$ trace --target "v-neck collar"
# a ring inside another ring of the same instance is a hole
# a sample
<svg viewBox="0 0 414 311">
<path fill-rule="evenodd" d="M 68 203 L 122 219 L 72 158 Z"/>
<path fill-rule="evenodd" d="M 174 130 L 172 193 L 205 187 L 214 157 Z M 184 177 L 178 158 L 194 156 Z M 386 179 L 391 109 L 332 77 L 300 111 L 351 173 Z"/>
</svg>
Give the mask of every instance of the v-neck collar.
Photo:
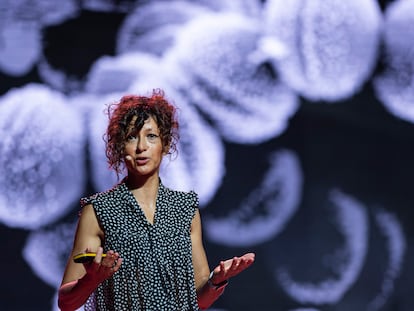
<svg viewBox="0 0 414 311">
<path fill-rule="evenodd" d="M 156 225 L 157 221 L 157 214 L 159 213 L 159 209 L 160 205 L 158 202 L 161 200 L 162 202 L 166 189 L 160 179 L 155 202 L 155 208 L 154 213 L 153 222 L 150 222 L 150 221 L 146 216 L 142 208 L 141 207 L 133 194 L 126 184 L 125 180 L 121 182 L 120 187 L 121 187 L 123 192 L 127 194 L 127 198 L 129 202 L 142 216 L 145 220 L 148 225 L 152 227 Z"/>
</svg>

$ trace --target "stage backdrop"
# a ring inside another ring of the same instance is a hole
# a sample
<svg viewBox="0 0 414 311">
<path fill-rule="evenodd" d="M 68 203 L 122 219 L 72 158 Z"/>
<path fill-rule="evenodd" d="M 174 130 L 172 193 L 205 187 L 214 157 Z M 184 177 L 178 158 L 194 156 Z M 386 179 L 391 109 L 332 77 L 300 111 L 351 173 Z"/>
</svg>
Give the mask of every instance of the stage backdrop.
<svg viewBox="0 0 414 311">
<path fill-rule="evenodd" d="M 179 109 L 181 136 L 178 157 L 164 160 L 161 176 L 165 185 L 178 189 L 194 190 L 199 194 L 205 244 L 211 268 L 221 260 L 252 251 L 256 253 L 256 264 L 233 280 L 211 310 L 230 311 L 412 311 L 414 282 L 413 256 L 414 220 L 413 202 L 414 150 L 414 1 L 338 0 L 244 0 L 154 1 L 110 0 L 7 0 L 0 3 L 0 234 L 2 243 L 0 295 L 1 311 L 57 311 L 56 294 L 72 243 L 81 197 L 112 187 L 118 180 L 107 168 L 102 137 L 106 124 L 105 107 L 125 94 L 149 94 L 154 88 L 162 88 Z"/>
</svg>

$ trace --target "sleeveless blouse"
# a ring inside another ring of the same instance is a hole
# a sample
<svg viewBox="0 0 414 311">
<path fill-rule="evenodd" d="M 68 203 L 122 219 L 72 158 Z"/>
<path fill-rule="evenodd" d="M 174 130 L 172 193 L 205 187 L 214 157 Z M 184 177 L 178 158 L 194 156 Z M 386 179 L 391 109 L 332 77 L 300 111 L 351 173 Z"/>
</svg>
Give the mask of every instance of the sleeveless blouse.
<svg viewBox="0 0 414 311">
<path fill-rule="evenodd" d="M 125 184 L 121 183 L 109 191 L 98 193 L 90 197 L 81 199 L 81 206 L 92 204 L 104 233 L 104 252 L 111 249 L 119 253 L 123 261 L 119 270 L 110 278 L 101 283 L 85 304 L 85 310 L 112 311 L 164 311 L 188 311 L 199 310 L 197 301 L 192 260 L 192 250 L 190 234 L 191 223 L 198 205 L 198 195 L 192 191 L 188 192 L 176 191 L 167 188 L 160 184 L 156 201 L 156 207 L 153 225 L 148 221 L 135 198 Z"/>
</svg>

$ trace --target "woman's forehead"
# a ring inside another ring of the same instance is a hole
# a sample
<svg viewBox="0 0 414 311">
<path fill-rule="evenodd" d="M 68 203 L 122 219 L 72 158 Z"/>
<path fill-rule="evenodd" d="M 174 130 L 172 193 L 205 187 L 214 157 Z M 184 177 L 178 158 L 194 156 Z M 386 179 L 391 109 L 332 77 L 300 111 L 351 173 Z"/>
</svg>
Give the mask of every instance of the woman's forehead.
<svg viewBox="0 0 414 311">
<path fill-rule="evenodd" d="M 158 125 L 154 117 L 150 115 L 149 116 L 145 121 L 144 119 L 144 121 L 141 128 L 144 129 L 154 129 L 158 130 Z M 137 129 L 137 120 L 138 116 L 134 116 L 129 124 L 129 128 L 130 130 Z"/>
</svg>

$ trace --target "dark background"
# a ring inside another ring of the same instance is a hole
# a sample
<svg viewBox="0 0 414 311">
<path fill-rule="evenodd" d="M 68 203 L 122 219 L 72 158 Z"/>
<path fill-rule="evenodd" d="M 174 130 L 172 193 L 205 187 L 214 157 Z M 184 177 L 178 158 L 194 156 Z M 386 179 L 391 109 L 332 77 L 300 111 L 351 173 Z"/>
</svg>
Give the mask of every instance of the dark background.
<svg viewBox="0 0 414 311">
<path fill-rule="evenodd" d="M 272 278 L 273 268 L 288 258 L 292 258 L 291 265 L 299 267 L 298 279 L 310 272 L 337 237 L 331 235 L 321 222 L 326 216 L 322 208 L 328 206 L 327 195 L 331 188 L 339 188 L 346 193 L 350 193 L 366 206 L 371 220 L 376 211 L 383 209 L 393 213 L 401 224 L 406 241 L 406 249 L 400 275 L 396 279 L 392 293 L 380 311 L 413 311 L 414 301 L 412 297 L 414 271 L 411 264 L 413 258 L 414 216 L 412 200 L 414 168 L 414 125 L 390 114 L 376 97 L 371 82 L 367 81 L 361 91 L 341 103 L 309 102 L 302 97 L 300 108 L 290 120 L 288 129 L 280 136 L 255 146 L 226 143 L 226 175 L 218 192 L 205 211 L 206 215 L 225 213 L 226 207 L 237 206 L 242 199 L 236 193 L 242 193 L 255 184 L 266 169 L 265 159 L 267 154 L 275 149 L 286 148 L 296 152 L 300 160 L 304 178 L 304 186 L 299 211 L 294 217 L 285 231 L 271 241 L 247 248 L 221 246 L 206 240 L 205 244 L 210 263 L 248 251 L 256 251 L 257 259 L 255 265 L 245 273 L 232 280 L 224 295 L 216 302 L 215 307 L 225 310 L 292 310 L 302 308 L 314 308 L 318 310 L 365 310 L 366 304 L 378 293 L 385 269 L 385 258 L 387 254 L 381 234 L 374 226 L 370 227 L 369 250 L 363 269 L 357 281 L 337 304 L 314 306 L 300 303 L 289 298 Z M 94 61 L 103 55 L 114 55 L 116 34 L 127 13 L 121 12 L 101 12 L 81 10 L 77 17 L 43 29 L 43 54 L 51 65 L 80 80 L 85 77 Z M 37 277 L 20 253 L 30 231 L 0 225 L 0 234 L 2 241 L 0 300 L 2 310 L 21 311 L 49 310 L 56 290 Z M 42 82 L 35 65 L 27 74 L 15 77 L 0 72 L 0 95 L 5 94 L 12 88 L 23 86 L 31 82 Z M 73 211 L 61 221 L 75 220 L 77 208 L 75 203 Z M 381 73 L 383 63 L 381 58 L 373 76 Z M 94 191 L 89 181 L 84 194 Z M 252 158 L 256 159 L 255 165 L 246 165 Z M 388 1 L 379 1 L 383 9 Z M 217 206 L 224 207 L 219 212 Z"/>
</svg>

